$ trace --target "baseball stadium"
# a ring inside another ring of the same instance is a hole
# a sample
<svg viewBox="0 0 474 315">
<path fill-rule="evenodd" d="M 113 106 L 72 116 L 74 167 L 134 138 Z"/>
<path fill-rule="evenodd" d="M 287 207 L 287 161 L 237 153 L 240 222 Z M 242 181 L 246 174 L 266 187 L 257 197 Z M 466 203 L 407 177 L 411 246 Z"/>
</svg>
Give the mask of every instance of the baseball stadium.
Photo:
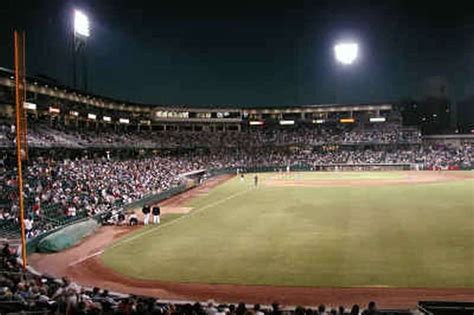
<svg viewBox="0 0 474 315">
<path fill-rule="evenodd" d="M 146 104 L 90 93 L 86 89 L 60 84 L 42 76 L 27 74 L 25 60 L 27 49 L 23 32 L 14 32 L 14 66 L 0 69 L 0 238 L 2 242 L 0 277 L 0 314 L 139 314 L 202 315 L 429 314 L 472 314 L 474 310 L 474 133 L 446 132 L 450 113 L 445 104 L 434 106 L 413 123 L 408 109 L 398 102 L 360 102 L 282 105 L 211 105 L 205 106 Z"/>
</svg>

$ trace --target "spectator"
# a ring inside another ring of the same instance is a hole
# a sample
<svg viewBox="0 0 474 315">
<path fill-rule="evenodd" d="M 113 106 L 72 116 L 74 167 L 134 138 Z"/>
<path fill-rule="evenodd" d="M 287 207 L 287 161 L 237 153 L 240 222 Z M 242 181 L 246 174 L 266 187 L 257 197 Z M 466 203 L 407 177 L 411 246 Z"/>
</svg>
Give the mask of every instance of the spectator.
<svg viewBox="0 0 474 315">
<path fill-rule="evenodd" d="M 28 217 L 26 217 L 23 222 L 24 222 L 24 224 L 26 235 L 27 238 L 31 238 L 33 236 L 32 231 L 33 233 L 33 222 L 32 218 Z"/>
<path fill-rule="evenodd" d="M 360 309 L 358 305 L 356 304 L 352 306 L 351 310 L 350 315 L 359 315 L 360 311 Z"/>
<path fill-rule="evenodd" d="M 10 247 L 8 243 L 5 243 L 2 249 L 2 256 L 6 258 L 10 258 L 12 255 L 12 251 L 11 253 Z"/>
<path fill-rule="evenodd" d="M 208 301 L 206 313 L 208 315 L 215 315 L 217 312 L 217 310 L 214 306 L 214 305 L 213 301 Z"/>
<path fill-rule="evenodd" d="M 374 301 L 370 301 L 372 302 L 369 302 L 367 309 L 363 311 L 362 315 L 373 315 L 377 314 L 377 310 L 376 305 Z"/>
<path fill-rule="evenodd" d="M 240 302 L 237 307 L 236 311 L 236 315 L 245 315 L 245 314 L 247 310 L 245 304 L 242 302 Z"/>
<path fill-rule="evenodd" d="M 254 307 L 254 314 L 257 315 L 264 315 L 264 313 L 260 310 L 261 308 L 260 309 L 260 304 L 255 304 Z"/>
</svg>

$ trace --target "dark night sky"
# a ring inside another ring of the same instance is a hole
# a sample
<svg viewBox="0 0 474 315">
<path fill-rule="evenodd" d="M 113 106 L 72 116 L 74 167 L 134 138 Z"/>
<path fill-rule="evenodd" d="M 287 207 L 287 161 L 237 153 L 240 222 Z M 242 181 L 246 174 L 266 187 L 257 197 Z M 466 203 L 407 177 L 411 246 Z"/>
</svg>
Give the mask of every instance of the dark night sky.
<svg viewBox="0 0 474 315">
<path fill-rule="evenodd" d="M 259 104 L 263 105 L 310 104 L 333 102 L 336 90 L 340 102 L 372 102 L 420 96 L 438 92 L 440 85 L 446 85 L 449 95 L 458 99 L 474 94 L 474 6 L 457 1 L 438 4 L 433 1 L 233 1 L 151 1 L 91 0 L 87 1 L 53 0 L 2 0 L 0 8 L 0 66 L 12 68 L 12 31 L 14 27 L 23 27 L 27 33 L 27 66 L 29 74 L 45 74 L 71 86 L 71 55 L 70 50 L 72 13 L 73 7 L 82 8 L 92 19 L 92 36 L 88 42 L 89 74 L 89 88 L 92 93 L 128 100 L 157 104 Z M 345 69 L 333 61 L 332 46 L 338 39 L 355 38 L 361 45 L 361 57 L 357 64 Z"/>
</svg>

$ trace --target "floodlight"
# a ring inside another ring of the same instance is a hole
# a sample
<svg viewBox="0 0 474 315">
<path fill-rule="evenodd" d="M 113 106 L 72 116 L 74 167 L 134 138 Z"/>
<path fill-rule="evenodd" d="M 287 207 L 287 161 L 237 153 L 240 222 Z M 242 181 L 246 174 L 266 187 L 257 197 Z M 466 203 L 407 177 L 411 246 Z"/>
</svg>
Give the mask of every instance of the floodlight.
<svg viewBox="0 0 474 315">
<path fill-rule="evenodd" d="M 351 64 L 357 59 L 358 55 L 358 48 L 359 48 L 357 43 L 340 43 L 336 45 L 335 45 L 334 49 L 335 55 L 336 60 L 341 63 L 347 65 Z"/>
<path fill-rule="evenodd" d="M 37 105 L 33 103 L 28 102 L 24 102 L 24 108 L 28 109 L 29 110 L 35 110 L 37 109 Z"/>
<path fill-rule="evenodd" d="M 295 123 L 295 121 L 293 120 L 280 120 L 279 123 L 281 125 L 294 125 Z"/>
<path fill-rule="evenodd" d="M 74 33 L 81 36 L 85 37 L 89 37 L 90 35 L 90 25 L 88 17 L 82 12 L 78 10 L 75 10 L 74 15 Z"/>
<path fill-rule="evenodd" d="M 371 122 L 385 122 L 386 120 L 386 118 L 384 117 L 373 117 L 368 120 Z"/>
<path fill-rule="evenodd" d="M 353 123 L 356 121 L 352 118 L 343 118 L 339 120 L 341 124 L 342 123 Z"/>
<path fill-rule="evenodd" d="M 58 114 L 60 113 L 60 109 L 55 107 L 50 106 L 49 108 L 49 112 L 51 113 Z"/>
</svg>

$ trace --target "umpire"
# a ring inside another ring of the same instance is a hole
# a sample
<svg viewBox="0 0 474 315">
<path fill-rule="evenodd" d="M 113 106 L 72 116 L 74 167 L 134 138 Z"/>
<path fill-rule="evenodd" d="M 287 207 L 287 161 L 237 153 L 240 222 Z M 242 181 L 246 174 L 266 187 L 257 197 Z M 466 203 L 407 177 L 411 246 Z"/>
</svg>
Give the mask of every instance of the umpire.
<svg viewBox="0 0 474 315">
<path fill-rule="evenodd" d="M 160 207 L 157 205 L 155 205 L 152 209 L 153 219 L 153 223 L 156 224 L 160 224 Z"/>
</svg>

